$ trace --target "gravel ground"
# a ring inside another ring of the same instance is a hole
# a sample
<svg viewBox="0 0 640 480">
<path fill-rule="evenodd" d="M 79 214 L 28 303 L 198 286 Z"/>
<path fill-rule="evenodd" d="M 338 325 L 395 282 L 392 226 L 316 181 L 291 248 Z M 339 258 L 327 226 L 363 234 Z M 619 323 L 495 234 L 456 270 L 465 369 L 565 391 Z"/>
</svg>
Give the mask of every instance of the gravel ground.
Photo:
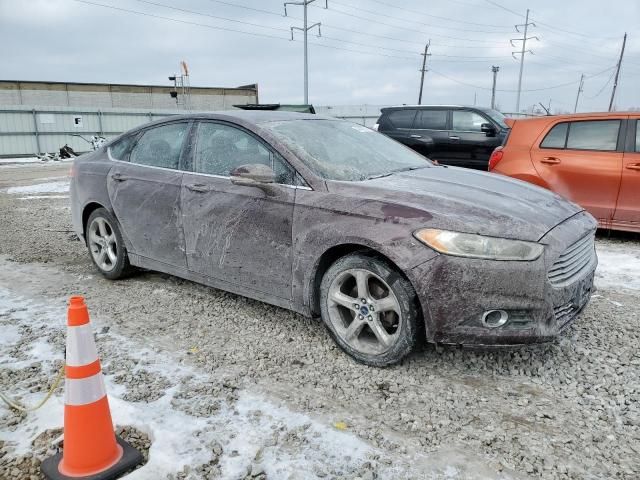
<svg viewBox="0 0 640 480">
<path fill-rule="evenodd" d="M 57 301 L 73 293 L 85 294 L 93 317 L 106 330 L 104 335 L 116 334 L 206 375 L 207 380 L 170 376 L 136 357 L 136 351 L 105 363 L 105 373 L 114 385 L 123 388 L 120 399 L 141 404 L 162 400 L 170 390 L 172 407 L 195 419 L 205 419 L 242 403 L 242 391 L 260 392 L 266 398 L 328 424 L 343 421 L 348 431 L 382 453 L 364 463 L 326 470 L 317 466 L 316 477 L 384 478 L 387 462 L 405 464 L 420 472 L 420 465 L 409 465 L 424 454 L 434 464 L 444 459 L 464 459 L 468 468 L 453 478 L 603 478 L 640 479 L 640 291 L 609 283 L 600 288 L 578 321 L 556 343 L 506 350 L 478 350 L 425 346 L 401 364 L 384 370 L 355 364 L 334 345 L 321 323 L 278 308 L 162 274 L 144 272 L 124 281 L 110 282 L 95 274 L 82 244 L 72 235 L 67 198 L 21 198 L 6 193 L 6 187 L 60 181 L 69 166 L 36 166 L 0 170 L 0 272 L 0 286 Z M 193 465 L 166 478 L 210 478 L 220 473 L 217 465 L 222 451 L 232 456 L 226 444 L 213 446 L 210 464 Z M 629 252 L 640 257 L 640 237 L 631 235 L 600 236 L 597 248 Z M 44 375 L 39 369 L 0 367 L 1 388 Z M 292 451 L 309 441 L 303 431 L 290 430 L 270 438 L 265 446 L 284 444 Z M 0 447 L 0 478 L 30 478 L 10 474 L 17 461 L 4 443 Z M 0 429 L 21 424 L 23 418 L 9 414 L 0 417 Z M 265 478 L 255 460 L 246 471 L 247 478 Z M 48 344 L 59 350 L 63 338 L 51 333 Z"/>
</svg>

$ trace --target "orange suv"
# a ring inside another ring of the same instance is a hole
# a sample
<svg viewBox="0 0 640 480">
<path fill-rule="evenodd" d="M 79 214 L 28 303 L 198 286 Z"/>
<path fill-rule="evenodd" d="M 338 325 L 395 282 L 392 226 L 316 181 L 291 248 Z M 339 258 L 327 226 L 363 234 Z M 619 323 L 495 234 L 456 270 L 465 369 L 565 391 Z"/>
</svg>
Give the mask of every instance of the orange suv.
<svg viewBox="0 0 640 480">
<path fill-rule="evenodd" d="M 538 117 L 526 119 L 508 119 L 511 130 L 503 145 L 495 149 L 489 161 L 489 171 L 495 172 L 532 183 L 551 190 L 580 205 L 592 214 L 598 221 L 601 228 L 640 232 L 640 112 L 611 112 Z"/>
</svg>

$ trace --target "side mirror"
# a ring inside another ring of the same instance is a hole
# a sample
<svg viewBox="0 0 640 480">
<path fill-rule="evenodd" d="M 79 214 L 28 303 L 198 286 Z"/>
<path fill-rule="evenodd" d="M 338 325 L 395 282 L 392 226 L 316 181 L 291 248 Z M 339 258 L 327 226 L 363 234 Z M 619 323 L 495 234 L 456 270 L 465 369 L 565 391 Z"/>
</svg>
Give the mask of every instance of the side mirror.
<svg viewBox="0 0 640 480">
<path fill-rule="evenodd" d="M 255 187 L 259 188 L 266 185 L 273 184 L 275 181 L 275 175 L 272 169 L 268 166 L 261 164 L 250 164 L 237 167 L 230 173 L 231 177 L 231 181 L 234 185 Z"/>
<path fill-rule="evenodd" d="M 480 127 L 481 131 L 487 135 L 487 136 L 491 136 L 496 134 L 496 129 L 492 124 L 488 123 L 482 123 Z"/>
</svg>

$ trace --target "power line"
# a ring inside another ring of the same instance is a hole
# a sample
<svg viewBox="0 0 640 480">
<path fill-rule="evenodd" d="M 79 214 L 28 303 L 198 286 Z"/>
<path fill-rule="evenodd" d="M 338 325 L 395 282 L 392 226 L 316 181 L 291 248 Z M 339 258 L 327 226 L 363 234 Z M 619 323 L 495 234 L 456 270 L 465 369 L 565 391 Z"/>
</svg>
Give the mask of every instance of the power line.
<svg viewBox="0 0 640 480">
<path fill-rule="evenodd" d="M 470 30 L 469 28 L 445 27 L 425 22 L 422 22 L 414 20 L 409 20 L 405 18 L 395 17 L 395 16 L 377 12 L 374 10 L 369 10 L 365 8 L 357 7 L 351 4 L 340 1 L 336 1 L 331 3 L 360 12 L 363 12 L 380 17 L 396 20 L 407 23 L 412 23 L 416 25 L 421 25 L 442 30 L 456 30 L 464 32 L 485 33 L 493 34 L 510 33 L 506 30 L 499 31 L 477 30 Z M 342 10 L 334 10 L 338 12 Z"/>
<path fill-rule="evenodd" d="M 154 14 L 100 3 L 87 0 L 70 0 L 72 1 L 88 5 L 101 7 L 118 11 L 167 21 L 216 30 L 224 31 L 243 34 L 259 37 L 275 39 L 290 42 L 290 38 L 287 38 L 263 33 L 242 31 L 230 28 L 211 25 Z M 391 55 L 378 52 L 374 52 L 352 49 L 319 43 L 313 42 L 308 43 L 326 48 L 365 54 L 368 55 L 407 60 L 414 60 L 415 57 Z"/>
<path fill-rule="evenodd" d="M 499 4 L 496 2 L 492 0 L 484 0 L 488 3 L 496 7 L 513 14 L 521 18 L 525 18 L 523 17 L 525 16 L 520 13 L 510 9 L 504 6 Z"/>
<path fill-rule="evenodd" d="M 446 74 L 430 68 L 430 72 L 434 73 L 455 83 L 469 87 L 482 90 L 491 91 L 491 87 L 480 86 L 456 79 L 456 78 Z M 521 92 L 534 92 L 550 90 L 575 85 L 579 82 L 577 80 L 545 87 L 529 89 L 522 89 Z M 594 78 L 616 67 L 610 67 L 605 70 L 589 75 L 585 75 L 585 79 L 590 78 Z M 516 93 L 518 89 L 496 89 L 497 92 Z"/>
<path fill-rule="evenodd" d="M 369 0 L 375 3 L 410 13 L 438 19 L 453 22 L 470 25 L 480 26 L 487 27 L 504 28 L 504 25 L 487 24 L 483 23 L 469 22 L 448 17 L 440 16 L 427 13 L 402 7 L 389 3 L 379 0 Z"/>
</svg>

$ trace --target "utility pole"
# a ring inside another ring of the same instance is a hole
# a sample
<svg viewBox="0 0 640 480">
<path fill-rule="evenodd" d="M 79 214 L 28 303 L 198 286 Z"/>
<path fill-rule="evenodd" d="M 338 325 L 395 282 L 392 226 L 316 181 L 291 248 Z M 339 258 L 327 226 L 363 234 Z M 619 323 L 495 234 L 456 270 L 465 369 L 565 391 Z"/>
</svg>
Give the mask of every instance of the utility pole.
<svg viewBox="0 0 640 480">
<path fill-rule="evenodd" d="M 427 61 L 427 57 L 431 55 L 428 52 L 430 45 L 430 38 L 425 47 L 424 54 L 421 54 L 423 57 L 422 67 L 420 71 L 421 71 L 421 77 L 419 93 L 418 103 L 420 106 L 422 101 L 423 87 L 425 74 L 428 70 L 426 67 Z"/>
<path fill-rule="evenodd" d="M 581 76 L 579 86 L 577 93 L 574 109 L 574 113 L 578 112 L 577 111 L 578 102 L 580 97 L 581 92 L 583 91 L 584 79 L 584 74 L 581 74 Z"/>
<path fill-rule="evenodd" d="M 308 31 L 317 26 L 318 28 L 318 36 L 321 36 L 321 32 L 320 28 L 321 24 L 320 21 L 309 26 L 307 13 L 308 5 L 314 2 L 316 0 L 304 0 L 300 2 L 285 2 L 284 5 L 285 16 L 287 16 L 287 5 L 303 6 L 303 27 L 291 27 L 291 40 L 294 40 L 293 30 L 298 30 L 302 31 L 304 35 L 304 104 L 309 106 L 308 89 L 308 43 L 307 39 L 308 35 Z M 325 0 L 325 8 L 328 8 L 328 0 Z"/>
<path fill-rule="evenodd" d="M 522 47 L 520 52 L 511 52 L 515 59 L 515 53 L 520 53 L 520 64 L 518 86 L 517 91 L 516 112 L 520 112 L 520 105 L 522 81 L 524 62 L 525 53 L 530 52 L 528 53 L 534 54 L 531 50 L 526 50 L 526 44 L 527 40 L 534 39 L 539 40 L 537 36 L 527 37 L 529 26 L 536 26 L 534 22 L 529 22 L 529 8 L 526 12 L 525 23 L 516 25 L 515 26 L 516 31 L 520 33 L 519 27 L 524 27 L 523 38 L 511 39 L 511 45 L 515 46 L 514 41 L 522 41 Z"/>
<path fill-rule="evenodd" d="M 496 90 L 497 74 L 499 71 L 499 66 L 492 66 L 493 78 L 492 88 L 491 105 L 491 109 L 495 109 L 495 96 Z"/>
<path fill-rule="evenodd" d="M 625 33 L 623 38 L 623 42 L 620 57 L 617 66 L 613 87 L 612 94 L 608 111 L 612 111 L 614 101 L 617 87 L 618 83 L 620 70 L 626 45 L 627 33 Z"/>
</svg>

